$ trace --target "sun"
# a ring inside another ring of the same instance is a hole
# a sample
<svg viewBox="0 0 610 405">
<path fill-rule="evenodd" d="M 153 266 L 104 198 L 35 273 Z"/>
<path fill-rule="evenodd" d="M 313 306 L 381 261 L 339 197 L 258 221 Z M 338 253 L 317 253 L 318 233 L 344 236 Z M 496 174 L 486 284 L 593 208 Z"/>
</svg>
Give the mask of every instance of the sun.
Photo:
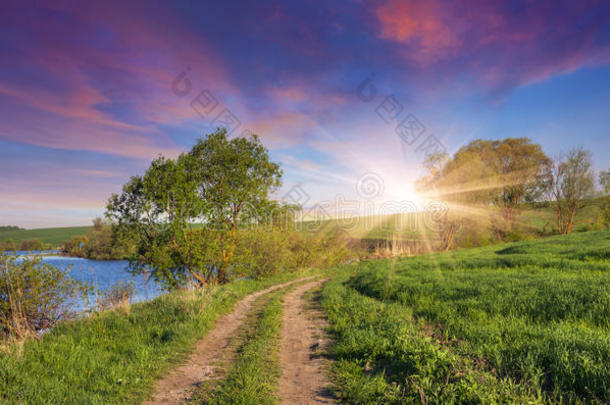
<svg viewBox="0 0 610 405">
<path fill-rule="evenodd" d="M 421 195 L 415 190 L 415 186 L 413 182 L 407 182 L 401 181 L 386 181 L 386 188 L 382 198 L 385 202 L 393 202 L 401 204 L 408 204 L 414 206 L 418 210 L 423 209 L 427 199 Z"/>
</svg>

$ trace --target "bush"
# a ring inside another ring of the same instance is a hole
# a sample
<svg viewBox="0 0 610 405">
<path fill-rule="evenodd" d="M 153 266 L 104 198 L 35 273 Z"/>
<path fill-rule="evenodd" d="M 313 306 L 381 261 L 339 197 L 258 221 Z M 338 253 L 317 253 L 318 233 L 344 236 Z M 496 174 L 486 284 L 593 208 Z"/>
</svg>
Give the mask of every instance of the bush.
<svg viewBox="0 0 610 405">
<path fill-rule="evenodd" d="M 112 224 L 105 222 L 101 218 L 96 218 L 93 222 L 93 227 L 88 231 L 86 235 L 76 236 L 63 244 L 62 251 L 66 254 L 77 257 L 83 257 L 96 260 L 109 260 L 126 259 L 135 252 L 135 241 L 137 236 L 133 234 L 126 234 L 115 229 Z"/>
<path fill-rule="evenodd" d="M 295 271 L 308 268 L 325 268 L 348 261 L 359 257 L 358 249 L 350 244 L 351 239 L 339 230 L 334 229 L 309 235 L 290 229 L 269 226 L 239 231 L 239 238 L 233 265 L 237 275 L 248 275 L 258 278 L 277 274 L 283 271 Z"/>
<path fill-rule="evenodd" d="M 9 238 L 4 241 L 5 242 L 0 243 L 0 251 L 16 251 L 17 249 L 17 244 L 10 238 Z"/>
<path fill-rule="evenodd" d="M 238 274 L 244 275 L 248 275 L 258 278 L 276 274 L 284 270 L 296 270 L 296 263 L 291 251 L 293 236 L 289 231 L 283 231 L 270 227 L 263 229 L 249 229 L 240 232 L 234 263 L 234 268 Z"/>
<path fill-rule="evenodd" d="M 111 309 L 120 306 L 128 305 L 133 296 L 135 287 L 134 282 L 124 282 L 120 280 L 109 288 L 101 292 L 97 300 L 97 306 L 100 311 Z"/>
<path fill-rule="evenodd" d="M 57 322 L 67 318 L 72 314 L 69 308 L 70 301 L 80 294 L 85 294 L 88 290 L 86 285 L 69 277 L 66 271 L 42 262 L 40 258 L 27 258 L 19 262 L 16 257 L 0 254 L 0 337 L 4 339 L 11 338 L 19 339 L 35 334 L 39 331 L 53 327 Z"/>
<path fill-rule="evenodd" d="M 25 240 L 21 242 L 20 246 L 20 250 L 27 251 L 43 250 L 44 246 L 40 239 L 31 239 L 29 240 Z"/>
</svg>

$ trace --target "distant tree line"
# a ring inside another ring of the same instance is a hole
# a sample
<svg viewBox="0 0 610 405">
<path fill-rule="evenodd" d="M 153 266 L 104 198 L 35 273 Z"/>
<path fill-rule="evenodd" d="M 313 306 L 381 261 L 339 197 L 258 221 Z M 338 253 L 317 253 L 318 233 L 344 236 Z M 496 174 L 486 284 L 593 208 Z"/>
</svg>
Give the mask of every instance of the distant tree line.
<svg viewBox="0 0 610 405">
<path fill-rule="evenodd" d="M 12 238 L 8 238 L 0 243 L 0 251 L 37 251 L 50 249 L 53 247 L 51 244 L 42 242 L 40 239 L 30 239 L 19 242 L 14 241 Z"/>
<path fill-rule="evenodd" d="M 63 243 L 61 250 L 64 254 L 71 256 L 88 258 L 95 260 L 117 260 L 129 258 L 135 251 L 135 247 L 137 244 L 137 233 L 127 233 L 124 228 L 116 229 L 113 224 L 100 218 L 96 218 L 93 222 L 93 225 L 86 234 L 73 237 L 68 241 Z"/>
<path fill-rule="evenodd" d="M 0 232 L 9 231 L 23 230 L 24 229 L 17 226 L 6 225 L 8 226 L 0 226 Z"/>
</svg>

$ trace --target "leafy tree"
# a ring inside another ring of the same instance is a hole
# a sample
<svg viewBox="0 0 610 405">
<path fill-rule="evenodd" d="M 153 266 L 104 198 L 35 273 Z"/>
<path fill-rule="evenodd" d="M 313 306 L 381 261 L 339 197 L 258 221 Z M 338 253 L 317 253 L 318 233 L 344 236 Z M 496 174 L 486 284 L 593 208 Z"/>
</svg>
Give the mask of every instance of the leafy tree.
<svg viewBox="0 0 610 405">
<path fill-rule="evenodd" d="M 591 153 L 581 148 L 572 149 L 564 158 L 557 158 L 547 166 L 545 176 L 547 194 L 555 201 L 556 225 L 559 233 L 564 234 L 569 234 L 572 229 L 576 212 L 584 206 L 584 200 L 593 193 L 594 187 L 594 176 L 592 168 Z"/>
<path fill-rule="evenodd" d="M 432 189 L 444 200 L 464 204 L 489 204 L 499 207 L 502 217 L 512 229 L 520 203 L 534 200 L 541 196 L 543 170 L 550 160 L 543 152 L 540 145 L 534 144 L 527 138 L 508 138 L 501 140 L 475 140 L 460 149 L 451 157 L 445 154 L 433 155 L 426 162 L 428 174 L 419 181 L 419 188 L 427 190 Z"/>
<path fill-rule="evenodd" d="M 258 137 L 228 139 L 225 129 L 218 129 L 197 142 L 190 152 L 181 154 L 177 159 L 156 158 L 143 176 L 135 176 L 124 186 L 121 195 L 112 195 L 107 208 L 107 216 L 119 224 L 119 229 L 128 228 L 138 233 L 140 239 L 135 257 L 132 261 L 132 270 L 138 274 L 150 268 L 153 276 L 170 288 L 180 286 L 193 279 L 200 285 L 211 283 L 225 283 L 238 274 L 231 274 L 231 266 L 238 240 L 237 233 L 240 227 L 257 221 L 272 205 L 268 198 L 269 193 L 279 186 L 282 173 L 278 165 L 270 160 L 267 149 L 261 144 Z"/>
</svg>

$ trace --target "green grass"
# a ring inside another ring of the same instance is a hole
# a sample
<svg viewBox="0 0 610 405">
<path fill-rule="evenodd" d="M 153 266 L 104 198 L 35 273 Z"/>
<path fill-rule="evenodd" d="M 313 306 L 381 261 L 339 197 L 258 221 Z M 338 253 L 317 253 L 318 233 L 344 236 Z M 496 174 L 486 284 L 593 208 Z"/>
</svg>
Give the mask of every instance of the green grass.
<svg viewBox="0 0 610 405">
<path fill-rule="evenodd" d="M 280 332 L 282 320 L 283 307 L 282 302 L 283 292 L 274 294 L 262 310 L 253 329 L 246 338 L 244 343 L 240 348 L 236 359 L 226 377 L 208 399 L 201 401 L 195 401 L 195 403 L 217 404 L 250 404 L 254 405 L 275 404 L 279 402 L 277 395 L 277 385 L 280 374 L 280 367 L 278 355 Z"/>
<path fill-rule="evenodd" d="M 10 238 L 15 242 L 19 243 L 25 240 L 39 239 L 44 243 L 48 243 L 57 246 L 61 245 L 62 243 L 71 239 L 72 237 L 86 234 L 91 227 L 89 226 L 82 226 L 80 227 L 69 227 L 47 228 L 20 230 L 0 231 L 0 243 Z"/>
<path fill-rule="evenodd" d="M 339 395 L 353 402 L 364 403 L 409 403 L 414 401 L 478 403 L 501 402 L 609 402 L 610 395 L 610 231 L 600 231 L 431 255 L 415 258 L 361 263 L 354 277 L 335 280 L 324 289 L 322 304 L 329 318 L 336 342 L 331 351 L 337 359 L 333 374 Z"/>
<path fill-rule="evenodd" d="M 209 331 L 218 317 L 231 309 L 236 302 L 250 292 L 295 277 L 287 275 L 262 281 L 242 280 L 209 290 L 167 294 L 149 302 L 132 305 L 128 312 L 116 311 L 101 313 L 90 318 L 62 324 L 41 339 L 27 341 L 22 348 L 22 353 L 5 354 L 0 351 L 0 403 L 39 404 L 106 404 L 137 403 L 151 394 L 156 379 L 175 364 L 185 358 L 197 340 Z M 13 352 L 18 352 L 19 346 L 11 346 Z M 264 321 L 271 323 L 269 316 Z"/>
</svg>

